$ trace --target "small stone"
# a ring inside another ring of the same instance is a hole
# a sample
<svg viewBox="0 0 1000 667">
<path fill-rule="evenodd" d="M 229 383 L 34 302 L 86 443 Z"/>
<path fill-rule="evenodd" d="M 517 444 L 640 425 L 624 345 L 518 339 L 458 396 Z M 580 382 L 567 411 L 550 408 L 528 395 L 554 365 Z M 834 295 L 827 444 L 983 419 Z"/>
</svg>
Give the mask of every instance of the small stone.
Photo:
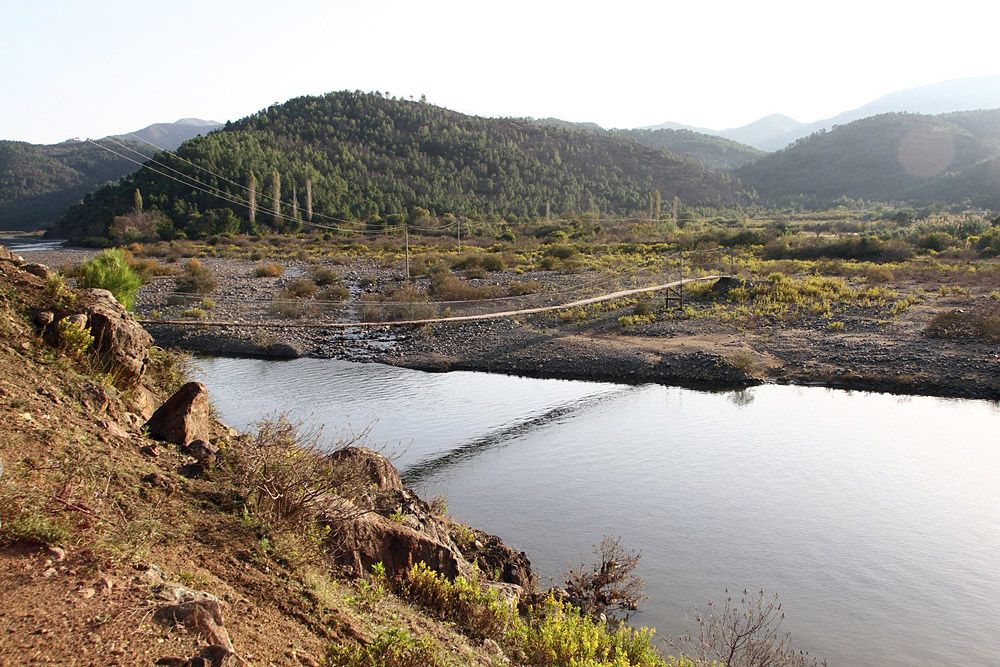
<svg viewBox="0 0 1000 667">
<path fill-rule="evenodd" d="M 107 575 L 102 575 L 96 584 L 95 587 L 97 591 L 103 594 L 110 594 L 115 585 L 115 580 Z"/>
<path fill-rule="evenodd" d="M 53 274 L 47 265 L 36 263 L 28 263 L 23 268 L 24 270 L 43 279 L 47 279 Z"/>
<path fill-rule="evenodd" d="M 35 317 L 35 322 L 38 326 L 43 328 L 49 326 L 54 320 L 54 314 L 50 311 L 42 311 L 37 313 Z"/>
<path fill-rule="evenodd" d="M 96 594 L 96 589 L 88 587 L 80 590 L 79 592 L 80 596 L 84 599 L 88 599 L 94 597 Z"/>
<path fill-rule="evenodd" d="M 43 572 L 43 576 L 47 578 L 51 578 L 51 577 L 56 575 L 57 573 L 56 569 L 52 567 L 49 567 L 48 569 Z"/>
</svg>

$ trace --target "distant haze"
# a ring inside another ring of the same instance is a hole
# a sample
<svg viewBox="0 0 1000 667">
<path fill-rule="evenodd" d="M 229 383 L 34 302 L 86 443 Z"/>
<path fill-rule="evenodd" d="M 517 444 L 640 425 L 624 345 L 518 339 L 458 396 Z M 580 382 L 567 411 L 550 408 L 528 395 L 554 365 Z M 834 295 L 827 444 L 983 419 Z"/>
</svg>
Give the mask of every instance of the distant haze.
<svg viewBox="0 0 1000 667">
<path fill-rule="evenodd" d="M 777 150 L 800 138 L 822 129 L 887 112 L 907 112 L 927 114 L 936 114 L 959 111 L 1000 108 L 1000 75 L 947 81 L 891 93 L 883 96 L 858 108 L 840 113 L 832 117 L 810 123 L 803 123 L 784 115 L 776 114 L 765 117 L 741 127 L 718 130 L 684 126 L 675 122 L 667 122 L 651 127 L 671 129 L 689 129 L 730 139 L 767 151 Z"/>
<path fill-rule="evenodd" d="M 899 1 L 815 3 L 771 0 L 757 2 L 653 3 L 635 0 L 472 3 L 457 0 L 283 1 L 137 3 L 120 0 L 84 3 L 68 0 L 51 0 L 5 6 L 0 58 L 15 65 L 0 69 L 0 85 L 6 94 L 0 109 L 0 137 L 51 144 L 72 137 L 99 137 L 173 118 L 196 116 L 231 121 L 297 96 L 340 90 L 386 91 L 406 98 L 426 95 L 429 102 L 471 114 L 591 121 L 606 127 L 643 127 L 669 120 L 705 127 L 739 127 L 776 112 L 807 122 L 860 106 L 889 92 L 952 79 L 998 74 L 994 23 L 981 2 L 954 0 L 946 6 Z"/>
</svg>

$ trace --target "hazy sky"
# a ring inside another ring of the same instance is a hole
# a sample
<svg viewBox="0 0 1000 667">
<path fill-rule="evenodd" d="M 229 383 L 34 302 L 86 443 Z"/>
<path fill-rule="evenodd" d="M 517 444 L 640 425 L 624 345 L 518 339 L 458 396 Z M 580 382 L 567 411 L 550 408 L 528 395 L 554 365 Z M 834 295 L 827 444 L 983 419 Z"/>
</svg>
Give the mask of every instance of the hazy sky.
<svg viewBox="0 0 1000 667">
<path fill-rule="evenodd" d="M 373 0 L 354 2 L 307 0 L 232 1 L 38 0 L 5 3 L 0 51 L 0 138 L 50 143 L 73 137 L 98 137 L 184 117 L 231 120 L 292 97 L 344 89 L 379 90 L 402 96 L 425 94 L 430 102 L 468 113 L 492 116 L 551 116 L 615 127 L 644 126 L 669 120 L 718 129 L 740 125 L 777 111 L 807 122 L 834 115 L 892 91 L 954 78 L 1000 74 L 995 35 L 997 11 L 981 0 L 934 3 L 864 1 L 608 2 Z"/>
</svg>

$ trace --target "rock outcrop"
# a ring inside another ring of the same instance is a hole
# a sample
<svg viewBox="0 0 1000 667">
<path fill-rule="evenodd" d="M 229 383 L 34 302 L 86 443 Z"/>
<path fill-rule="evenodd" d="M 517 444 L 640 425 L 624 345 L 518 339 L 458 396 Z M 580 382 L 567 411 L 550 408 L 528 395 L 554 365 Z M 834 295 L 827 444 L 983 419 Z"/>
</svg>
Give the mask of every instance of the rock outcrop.
<svg viewBox="0 0 1000 667">
<path fill-rule="evenodd" d="M 471 567 L 453 545 L 438 540 L 427 534 L 374 513 L 369 513 L 335 524 L 330 546 L 342 564 L 353 569 L 356 576 L 362 576 L 369 572 L 375 563 L 382 563 L 390 577 L 405 574 L 412 566 L 422 561 L 432 569 L 450 578 L 471 573 Z"/>
<path fill-rule="evenodd" d="M 80 292 L 86 307 L 89 328 L 94 338 L 94 351 L 99 361 L 115 377 L 117 386 L 125 388 L 137 386 L 142 378 L 149 359 L 149 350 L 153 342 L 152 338 L 134 318 L 118 302 L 109 291 L 100 289 L 87 289 Z"/>
<path fill-rule="evenodd" d="M 196 382 L 189 382 L 182 387 L 153 413 L 152 417 L 146 422 L 151 438 L 183 446 L 197 440 L 209 441 L 211 429 L 211 415 L 207 389 L 203 384 Z"/>
</svg>

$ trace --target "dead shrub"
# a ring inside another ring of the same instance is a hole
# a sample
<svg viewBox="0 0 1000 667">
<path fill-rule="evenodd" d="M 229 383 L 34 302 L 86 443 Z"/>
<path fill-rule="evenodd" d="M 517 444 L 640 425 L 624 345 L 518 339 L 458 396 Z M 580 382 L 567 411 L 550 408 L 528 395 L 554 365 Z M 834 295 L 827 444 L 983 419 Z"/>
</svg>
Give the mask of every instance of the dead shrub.
<svg viewBox="0 0 1000 667">
<path fill-rule="evenodd" d="M 267 262 L 256 265 L 254 272 L 254 275 L 259 278 L 270 277 L 281 277 L 284 273 L 284 268 L 279 264 L 272 262 Z"/>
<path fill-rule="evenodd" d="M 310 299 L 316 296 L 317 290 L 317 285 L 313 280 L 307 279 L 297 279 L 288 283 L 279 293 L 278 299 Z"/>
<path fill-rule="evenodd" d="M 633 573 L 642 555 L 637 551 L 629 551 L 620 545 L 620 537 L 606 536 L 594 550 L 598 562 L 590 565 L 581 564 L 580 568 L 569 572 L 565 584 L 571 602 L 592 618 L 609 617 L 616 612 L 622 613 L 635 610 L 639 602 L 646 597 L 642 593 L 643 581 Z"/>
<path fill-rule="evenodd" d="M 430 286 L 430 294 L 440 301 L 465 301 L 486 299 L 498 296 L 498 289 L 492 286 L 484 287 L 478 287 L 462 280 L 449 271 L 436 271 L 431 275 Z"/>
<path fill-rule="evenodd" d="M 756 595 L 744 590 L 738 603 L 728 593 L 722 608 L 710 601 L 706 610 L 697 610 L 695 617 L 698 627 L 698 637 L 685 636 L 670 644 L 694 665 L 725 665 L 729 667 L 813 667 L 827 664 L 791 647 L 789 634 L 780 632 L 784 614 L 777 595 L 767 596 L 762 590 Z"/>
<path fill-rule="evenodd" d="M 197 259 L 190 259 L 184 266 L 184 273 L 177 281 L 177 292 L 187 293 L 206 294 L 213 292 L 216 289 L 218 284 L 213 271 L 207 266 Z"/>
<path fill-rule="evenodd" d="M 332 455 L 363 440 L 363 434 L 325 444 L 320 427 L 306 427 L 283 414 L 276 418 L 262 421 L 257 426 L 257 432 L 229 450 L 220 474 L 237 488 L 250 511 L 261 520 L 275 527 L 291 529 L 310 525 L 317 520 L 332 522 L 347 520 L 366 512 L 363 502 L 354 502 L 370 493 L 365 468 L 349 459 L 337 460 Z"/>
<path fill-rule="evenodd" d="M 942 338 L 961 338 L 994 342 L 1000 342 L 1000 304 L 992 303 L 969 310 L 957 309 L 939 313 L 933 317 L 927 327 L 926 332 L 933 337 Z"/>
</svg>

